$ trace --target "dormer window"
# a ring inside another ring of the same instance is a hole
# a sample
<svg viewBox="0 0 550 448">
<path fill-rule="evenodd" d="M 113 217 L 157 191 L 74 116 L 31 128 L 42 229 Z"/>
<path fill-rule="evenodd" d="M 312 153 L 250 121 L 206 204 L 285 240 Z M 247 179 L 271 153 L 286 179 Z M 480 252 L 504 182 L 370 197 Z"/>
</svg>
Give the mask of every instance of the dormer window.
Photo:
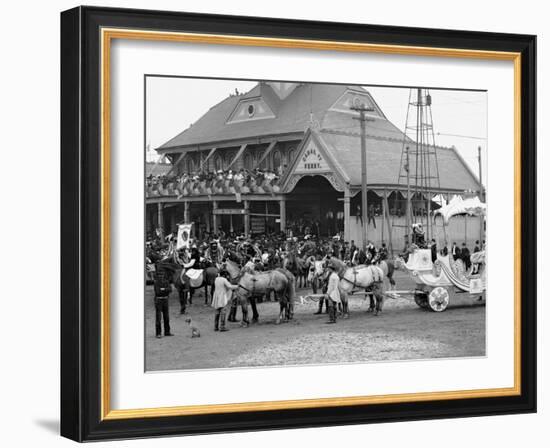
<svg viewBox="0 0 550 448">
<path fill-rule="evenodd" d="M 243 122 L 254 120 L 268 119 L 275 118 L 275 115 L 268 105 L 262 97 L 254 97 L 252 98 L 245 98 L 241 99 L 232 112 L 227 120 L 227 124 Z"/>
</svg>

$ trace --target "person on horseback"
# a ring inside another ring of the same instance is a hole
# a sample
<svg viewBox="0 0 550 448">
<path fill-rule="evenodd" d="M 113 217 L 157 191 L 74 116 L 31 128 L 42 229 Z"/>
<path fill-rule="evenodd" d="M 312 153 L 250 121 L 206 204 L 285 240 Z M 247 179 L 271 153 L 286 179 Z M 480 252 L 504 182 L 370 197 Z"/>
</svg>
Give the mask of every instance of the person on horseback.
<svg viewBox="0 0 550 448">
<path fill-rule="evenodd" d="M 229 273 L 226 271 L 220 271 L 215 280 L 213 297 L 211 306 L 215 309 L 214 324 L 214 331 L 224 332 L 229 330 L 225 326 L 226 313 L 227 305 L 231 303 L 233 290 L 234 291 L 240 287 L 237 285 L 233 285 L 228 281 Z"/>
<path fill-rule="evenodd" d="M 205 258 L 209 260 L 214 266 L 218 266 L 220 264 L 223 257 L 223 250 L 218 240 L 213 239 L 210 243 L 207 249 L 205 254 Z"/>
<path fill-rule="evenodd" d="M 196 245 L 193 245 L 191 251 L 190 259 L 189 262 L 193 261 L 193 264 L 188 267 L 192 267 L 195 269 L 200 269 L 201 257 L 200 253 Z"/>
<path fill-rule="evenodd" d="M 377 262 L 378 252 L 372 241 L 369 240 L 366 248 L 367 256 L 367 264 L 372 264 Z"/>
</svg>

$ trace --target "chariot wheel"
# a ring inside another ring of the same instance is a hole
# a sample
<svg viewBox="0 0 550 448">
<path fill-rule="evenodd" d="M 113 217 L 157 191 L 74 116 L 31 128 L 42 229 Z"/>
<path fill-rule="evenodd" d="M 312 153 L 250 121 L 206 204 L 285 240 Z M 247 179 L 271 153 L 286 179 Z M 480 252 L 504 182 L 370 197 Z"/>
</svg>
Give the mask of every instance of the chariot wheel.
<svg viewBox="0 0 550 448">
<path fill-rule="evenodd" d="M 415 293 L 414 298 L 416 304 L 421 308 L 425 309 L 429 307 L 427 294 L 423 293 Z"/>
<path fill-rule="evenodd" d="M 449 293 L 447 289 L 440 286 L 435 288 L 429 293 L 428 298 L 428 303 L 431 310 L 435 312 L 440 312 L 445 311 L 449 303 Z"/>
</svg>

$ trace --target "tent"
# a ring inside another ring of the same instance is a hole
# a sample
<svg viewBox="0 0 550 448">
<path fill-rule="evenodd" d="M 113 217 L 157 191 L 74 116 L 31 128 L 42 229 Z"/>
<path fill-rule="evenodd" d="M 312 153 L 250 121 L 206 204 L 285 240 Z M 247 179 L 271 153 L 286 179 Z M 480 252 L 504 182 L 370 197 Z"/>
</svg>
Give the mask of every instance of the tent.
<svg viewBox="0 0 550 448">
<path fill-rule="evenodd" d="M 456 215 L 462 215 L 466 214 L 472 216 L 476 216 L 485 215 L 486 211 L 486 205 L 480 201 L 478 197 L 473 198 L 463 199 L 459 196 L 455 196 L 448 204 L 434 211 L 434 216 L 441 215 L 443 218 L 446 225 L 448 223 L 450 218 Z"/>
</svg>

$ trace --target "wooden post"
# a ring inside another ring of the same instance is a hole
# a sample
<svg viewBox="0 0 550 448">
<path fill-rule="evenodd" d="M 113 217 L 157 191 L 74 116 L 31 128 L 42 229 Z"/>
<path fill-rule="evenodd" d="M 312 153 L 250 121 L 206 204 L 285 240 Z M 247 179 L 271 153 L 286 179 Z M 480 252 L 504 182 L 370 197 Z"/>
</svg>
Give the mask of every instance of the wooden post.
<svg viewBox="0 0 550 448">
<path fill-rule="evenodd" d="M 216 212 L 218 208 L 218 202 L 216 201 L 212 201 L 212 206 L 213 214 L 212 212 L 213 226 L 213 233 L 217 233 L 218 231 L 218 216 L 216 213 Z"/>
<path fill-rule="evenodd" d="M 152 232 L 153 222 L 152 211 L 146 205 L 146 235 Z"/>
<path fill-rule="evenodd" d="M 190 221 L 190 203 L 187 201 L 185 201 L 184 204 L 184 221 L 185 223 L 189 223 Z"/>
<path fill-rule="evenodd" d="M 157 211 L 158 227 L 160 232 L 160 236 L 161 240 L 164 240 L 164 232 L 165 234 L 164 227 L 164 222 L 163 203 L 159 202 L 157 205 Z"/>
<path fill-rule="evenodd" d="M 384 190 L 385 217 L 388 229 L 388 246 L 389 254 L 393 256 L 392 230 L 392 227 L 390 222 L 390 218 L 389 205 L 387 197 L 386 190 Z"/>
<path fill-rule="evenodd" d="M 244 232 L 246 237 L 248 237 L 250 232 L 250 203 L 247 199 L 244 202 L 244 209 L 245 213 L 243 218 L 244 220 Z"/>
<path fill-rule="evenodd" d="M 478 146 L 478 153 L 479 175 L 479 199 L 481 202 L 485 202 L 483 186 L 482 179 L 482 169 L 481 150 L 481 146 Z M 479 223 L 480 227 L 479 232 L 479 245 L 480 249 L 482 244 L 483 238 L 483 230 L 484 218 L 483 214 L 480 214 L 479 219 Z"/>
<path fill-rule="evenodd" d="M 349 243 L 351 238 L 350 219 L 350 191 L 349 186 L 346 186 L 344 193 L 344 240 Z"/>
<path fill-rule="evenodd" d="M 279 201 L 280 211 L 280 228 L 281 232 L 285 232 L 286 234 L 286 199 L 284 198 Z"/>
<path fill-rule="evenodd" d="M 173 233 L 175 228 L 176 228 L 176 212 L 175 208 L 177 207 L 171 207 L 170 214 L 170 233 Z"/>
</svg>

